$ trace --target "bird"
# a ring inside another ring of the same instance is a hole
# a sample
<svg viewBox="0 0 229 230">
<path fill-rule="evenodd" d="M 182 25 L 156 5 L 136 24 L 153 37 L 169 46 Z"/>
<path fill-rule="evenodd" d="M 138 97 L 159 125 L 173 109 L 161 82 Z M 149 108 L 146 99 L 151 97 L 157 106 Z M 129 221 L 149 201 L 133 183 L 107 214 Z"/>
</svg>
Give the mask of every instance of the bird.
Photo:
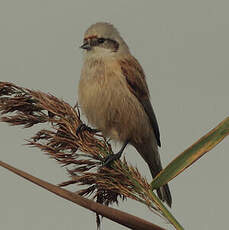
<svg viewBox="0 0 229 230">
<path fill-rule="evenodd" d="M 122 146 L 119 152 L 108 157 L 105 161 L 105 165 L 119 158 L 128 144 L 132 145 L 142 157 L 148 165 L 153 178 L 162 170 L 162 166 L 158 149 L 161 145 L 159 127 L 154 111 L 151 104 L 149 91 L 143 69 L 136 58 L 132 55 L 128 46 L 116 28 L 111 24 L 107 22 L 97 22 L 89 27 L 84 34 L 83 44 L 80 46 L 84 51 L 80 80 L 78 86 L 78 102 L 89 123 L 101 131 L 104 136 L 122 144 Z M 168 184 L 161 186 L 157 191 L 158 197 L 170 207 L 172 203 L 171 193 Z"/>
</svg>

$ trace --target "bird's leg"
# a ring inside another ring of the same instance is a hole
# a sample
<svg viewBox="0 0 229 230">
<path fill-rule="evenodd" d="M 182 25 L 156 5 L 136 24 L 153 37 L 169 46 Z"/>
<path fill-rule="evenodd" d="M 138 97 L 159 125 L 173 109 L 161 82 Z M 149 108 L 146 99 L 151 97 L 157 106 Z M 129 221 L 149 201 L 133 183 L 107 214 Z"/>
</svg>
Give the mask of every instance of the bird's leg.
<svg viewBox="0 0 229 230">
<path fill-rule="evenodd" d="M 129 142 L 129 140 L 126 140 L 118 153 L 114 154 L 109 154 L 105 159 L 102 165 L 103 166 L 108 166 L 114 161 L 120 158 L 125 148 Z"/>
<path fill-rule="evenodd" d="M 83 123 L 82 123 L 77 127 L 76 134 L 77 135 L 78 135 L 84 131 L 86 130 L 91 133 L 96 133 L 100 131 L 97 129 L 93 129 Z"/>
</svg>

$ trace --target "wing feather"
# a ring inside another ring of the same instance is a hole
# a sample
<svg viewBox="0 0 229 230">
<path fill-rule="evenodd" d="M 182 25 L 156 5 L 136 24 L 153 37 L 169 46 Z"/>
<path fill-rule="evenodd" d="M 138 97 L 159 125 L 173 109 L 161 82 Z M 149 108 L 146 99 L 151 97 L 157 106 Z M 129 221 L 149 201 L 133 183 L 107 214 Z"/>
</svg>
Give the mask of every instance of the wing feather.
<svg viewBox="0 0 229 230">
<path fill-rule="evenodd" d="M 144 71 L 136 59 L 132 56 L 128 56 L 127 58 L 118 60 L 121 67 L 121 70 L 127 81 L 129 90 L 135 95 L 138 100 L 142 105 L 145 111 L 149 118 L 150 122 L 151 125 L 154 131 L 158 146 L 161 146 L 159 128 L 156 117 L 149 99 L 149 91 L 146 83 Z"/>
</svg>

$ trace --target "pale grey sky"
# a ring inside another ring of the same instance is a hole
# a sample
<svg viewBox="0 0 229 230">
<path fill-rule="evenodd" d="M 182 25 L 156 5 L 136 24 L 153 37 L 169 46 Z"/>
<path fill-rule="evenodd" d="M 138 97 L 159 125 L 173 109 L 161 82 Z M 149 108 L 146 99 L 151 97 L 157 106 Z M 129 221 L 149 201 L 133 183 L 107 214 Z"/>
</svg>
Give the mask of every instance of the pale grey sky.
<svg viewBox="0 0 229 230">
<path fill-rule="evenodd" d="M 77 88 L 82 62 L 82 51 L 78 48 L 82 41 L 84 31 L 93 23 L 100 21 L 113 22 L 127 42 L 134 56 L 139 60 L 145 71 L 151 94 L 151 100 L 158 118 L 161 134 L 162 148 L 160 149 L 162 161 L 166 165 L 187 147 L 228 116 L 229 56 L 229 1 L 198 0 L 188 1 L 182 0 L 148 1 L 120 0 L 112 1 L 102 0 L 98 1 L 80 0 L 76 1 L 44 0 L 33 1 L 29 0 L 0 0 L 0 81 L 8 81 L 26 87 L 52 93 L 73 105 L 76 101 Z M 227 139 L 170 183 L 173 200 L 172 212 L 187 230 L 196 229 L 208 230 L 228 228 L 229 184 L 228 178 L 229 146 L 229 139 Z M 0 229 L 8 230 L 15 229 L 21 230 L 60 229 L 72 230 L 79 229 L 95 229 L 95 215 L 24 180 L 0 167 L 1 192 L 0 197 Z M 25 139 L 30 137 L 36 129 L 27 130 L 0 123 L 0 159 L 45 180 L 56 184 L 68 178 L 65 170 L 38 150 L 23 145 Z M 129 201 L 120 204 L 120 209 L 146 219 L 169 229 L 174 229 L 137 202 Z M 125 153 L 127 160 L 137 166 L 143 174 L 150 178 L 149 170 L 133 148 L 129 147 Z M 103 229 L 126 229 L 117 224 L 105 219 L 103 219 Z"/>
</svg>

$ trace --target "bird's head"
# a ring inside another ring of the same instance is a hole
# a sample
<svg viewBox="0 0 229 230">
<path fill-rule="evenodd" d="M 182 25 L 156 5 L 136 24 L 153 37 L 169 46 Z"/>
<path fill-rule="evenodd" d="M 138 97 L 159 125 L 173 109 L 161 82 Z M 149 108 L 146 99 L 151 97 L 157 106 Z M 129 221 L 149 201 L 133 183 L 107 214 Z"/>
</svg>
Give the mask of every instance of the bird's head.
<svg viewBox="0 0 229 230">
<path fill-rule="evenodd" d="M 116 28 L 111 24 L 103 22 L 99 22 L 90 26 L 87 30 L 84 35 L 83 45 L 79 47 L 85 50 L 86 50 L 86 54 L 89 55 L 95 54 L 96 55 L 115 55 L 123 53 L 129 53 L 129 49 L 127 45 L 120 35 Z"/>
</svg>

